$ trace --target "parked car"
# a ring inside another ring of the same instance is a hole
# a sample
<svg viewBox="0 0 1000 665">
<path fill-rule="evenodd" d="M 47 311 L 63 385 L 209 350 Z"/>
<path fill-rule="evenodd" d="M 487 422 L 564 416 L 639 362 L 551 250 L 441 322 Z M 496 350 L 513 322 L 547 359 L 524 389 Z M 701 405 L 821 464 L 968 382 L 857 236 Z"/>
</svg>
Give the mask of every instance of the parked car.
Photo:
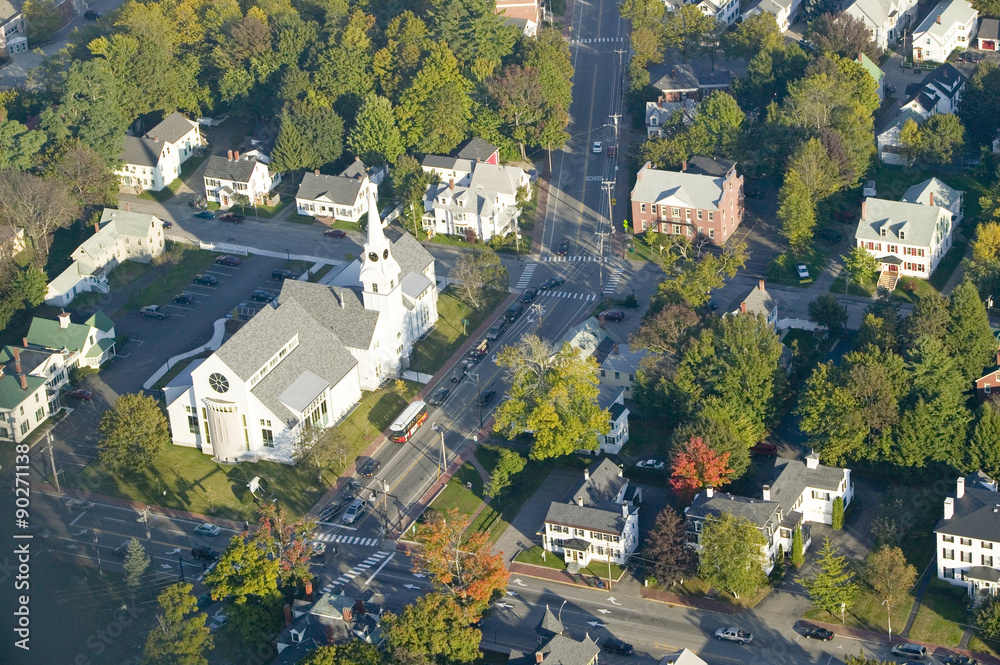
<svg viewBox="0 0 1000 665">
<path fill-rule="evenodd" d="M 361 476 L 367 477 L 371 477 L 374 473 L 380 466 L 380 461 L 371 457 L 364 465 L 359 472 Z"/>
<path fill-rule="evenodd" d="M 592 152 L 596 154 L 598 154 L 602 152 L 603 147 L 602 142 L 598 141 L 594 141 L 592 147 Z"/>
<path fill-rule="evenodd" d="M 450 393 L 450 388 L 439 388 L 428 398 L 427 403 L 433 406 L 441 406 L 444 402 Z"/>
<path fill-rule="evenodd" d="M 561 285 L 565 283 L 564 278 L 560 277 L 550 277 L 540 284 L 539 289 L 544 290 L 550 289 Z"/>
<path fill-rule="evenodd" d="M 171 301 L 177 304 L 182 304 L 186 305 L 194 302 L 194 296 L 190 294 L 186 293 L 182 293 L 175 296 Z"/>
<path fill-rule="evenodd" d="M 896 86 L 892 85 L 886 85 L 885 88 L 886 91 L 891 94 L 895 94 L 896 92 Z"/>
<path fill-rule="evenodd" d="M 164 221 L 163 220 L 162 225 L 164 229 L 171 229 L 173 225 L 174 224 L 170 221 Z"/>
<path fill-rule="evenodd" d="M 85 20 L 92 21 L 96 21 L 100 20 L 103 16 L 101 12 L 93 10 L 89 10 L 84 12 L 84 16 Z"/>
<path fill-rule="evenodd" d="M 202 285 L 213 286 L 217 284 L 219 280 L 214 275 L 206 274 L 199 274 L 194 276 L 193 281 L 194 282 Z"/>
<path fill-rule="evenodd" d="M 825 228 L 820 231 L 820 237 L 828 242 L 835 244 L 839 244 L 842 240 L 842 234 L 834 229 Z"/>
<path fill-rule="evenodd" d="M 125 540 L 118 546 L 112 550 L 112 554 L 116 557 L 121 559 L 125 559 L 127 555 L 129 546 L 130 540 Z"/>
<path fill-rule="evenodd" d="M 665 468 L 665 461 L 661 460 L 653 459 L 649 459 L 638 462 L 636 465 L 637 468 L 644 468 L 648 469 L 661 470 Z"/>
<path fill-rule="evenodd" d="M 192 558 L 205 561 L 212 562 L 219 560 L 219 553 L 214 549 L 208 546 L 196 546 L 192 548 L 191 553 Z"/>
<path fill-rule="evenodd" d="M 892 654 L 899 656 L 921 660 L 926 657 L 927 651 L 926 647 L 917 644 L 909 643 L 895 644 L 891 650 Z"/>
<path fill-rule="evenodd" d="M 800 279 L 809 279 L 809 272 L 807 266 L 804 264 L 798 264 L 796 267 L 797 273 Z"/>
<path fill-rule="evenodd" d="M 93 507 L 94 504 L 88 501 L 81 499 L 70 499 L 66 502 L 65 507 L 70 510 L 83 511 Z"/>
<path fill-rule="evenodd" d="M 235 267 L 241 265 L 241 260 L 237 257 L 230 255 L 225 255 L 218 257 L 215 261 L 216 264 Z"/>
<path fill-rule="evenodd" d="M 199 218 L 206 219 L 215 219 L 215 212 L 208 210 L 202 210 L 195 214 L 194 216 Z"/>
<path fill-rule="evenodd" d="M 817 46 L 813 42 L 803 39 L 798 42 L 802 49 L 810 53 L 813 53 L 817 51 Z"/>
<path fill-rule="evenodd" d="M 206 204 L 205 198 L 201 196 L 193 196 L 188 199 L 188 205 L 191 207 L 200 207 Z"/>
<path fill-rule="evenodd" d="M 522 293 L 521 302 L 527 304 L 531 303 L 535 298 L 537 294 L 537 290 L 534 288 L 528 288 Z"/>
<path fill-rule="evenodd" d="M 229 616 L 223 613 L 221 609 L 213 616 L 209 626 L 211 634 L 217 632 L 229 621 Z"/>
<path fill-rule="evenodd" d="M 777 447 L 775 444 L 768 442 L 760 442 L 751 448 L 751 452 L 759 455 L 772 456 L 777 455 Z"/>
<path fill-rule="evenodd" d="M 300 273 L 296 271 L 288 269 L 276 269 L 272 271 L 272 279 L 280 281 L 288 279 L 299 279 Z"/>
<path fill-rule="evenodd" d="M 498 340 L 505 330 L 507 326 L 507 319 L 498 319 L 489 329 L 487 333 L 487 340 L 492 341 Z"/>
<path fill-rule="evenodd" d="M 311 550 L 311 556 L 322 556 L 326 551 L 326 543 L 322 541 L 316 540 L 312 540 L 308 542 Z"/>
<path fill-rule="evenodd" d="M 495 390 L 485 390 L 487 391 L 482 391 L 479 397 L 479 406 L 486 406 L 495 398 L 496 394 Z"/>
<path fill-rule="evenodd" d="M 221 532 L 221 530 L 219 526 L 208 523 L 202 523 L 194 528 L 194 533 L 200 535 L 212 537 L 218 536 Z"/>
<path fill-rule="evenodd" d="M 614 637 L 608 637 L 603 644 L 603 649 L 608 652 L 623 655 L 634 655 L 634 649 L 632 645 Z"/>
<path fill-rule="evenodd" d="M 569 240 L 563 239 L 559 244 L 557 251 L 558 256 L 565 256 L 568 254 L 569 246 Z"/>
<path fill-rule="evenodd" d="M 338 238 L 342 238 L 346 237 L 346 231 L 340 229 L 331 228 L 323 232 L 326 237 Z"/>
<path fill-rule="evenodd" d="M 206 592 L 197 597 L 197 606 L 200 610 L 211 605 L 215 602 L 211 597 L 211 592 Z"/>
<path fill-rule="evenodd" d="M 93 394 L 91 391 L 84 389 L 74 389 L 65 393 L 65 396 L 72 399 L 83 401 L 89 401 L 93 399 Z"/>
<path fill-rule="evenodd" d="M 453 369 L 450 380 L 453 382 L 460 382 L 464 378 L 468 371 L 469 365 L 467 361 L 460 361 Z"/>
<path fill-rule="evenodd" d="M 605 311 L 600 315 L 604 317 L 605 321 L 618 322 L 624 321 L 626 317 L 624 311 L 620 309 L 610 309 Z"/>
<path fill-rule="evenodd" d="M 269 302 L 273 301 L 276 297 L 276 295 L 266 290 L 262 289 L 257 289 L 252 292 L 251 297 L 252 300 L 260 302 Z"/>
<path fill-rule="evenodd" d="M 170 314 L 158 306 L 154 305 L 150 305 L 140 309 L 140 314 L 145 317 L 160 319 L 165 319 L 170 317 Z"/>
<path fill-rule="evenodd" d="M 506 310 L 504 318 L 507 322 L 513 323 L 523 314 L 524 308 L 520 302 L 515 302 Z"/>
<path fill-rule="evenodd" d="M 833 639 L 834 633 L 828 629 L 822 628 L 810 628 L 803 631 L 803 636 L 808 639 L 817 639 L 823 641 L 829 641 Z"/>
<path fill-rule="evenodd" d="M 488 353 L 489 344 L 488 340 L 484 339 L 478 344 L 469 350 L 468 354 L 468 358 L 471 363 L 476 363 L 483 359 Z"/>
<path fill-rule="evenodd" d="M 228 212 L 230 213 L 224 213 L 220 218 L 221 221 L 234 223 L 237 224 L 241 223 L 245 220 L 245 216 L 239 214 Z"/>
<path fill-rule="evenodd" d="M 342 522 L 346 524 L 353 524 L 358 518 L 368 503 L 361 499 L 355 499 L 350 505 L 342 518 Z"/>
<path fill-rule="evenodd" d="M 948 654 L 942 658 L 942 662 L 946 665 L 978 665 L 978 661 L 965 655 Z"/>
<path fill-rule="evenodd" d="M 722 627 L 715 631 L 715 638 L 720 641 L 725 640 L 734 641 L 740 644 L 747 644 L 752 642 L 753 636 L 751 632 L 742 630 L 735 627 Z"/>
</svg>

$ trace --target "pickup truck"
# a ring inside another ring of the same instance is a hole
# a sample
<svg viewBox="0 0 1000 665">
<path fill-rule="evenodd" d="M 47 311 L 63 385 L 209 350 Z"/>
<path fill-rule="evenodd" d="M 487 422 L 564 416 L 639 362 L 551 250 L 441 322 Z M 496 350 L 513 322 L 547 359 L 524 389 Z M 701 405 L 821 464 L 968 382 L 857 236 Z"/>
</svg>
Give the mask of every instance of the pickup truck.
<svg viewBox="0 0 1000 665">
<path fill-rule="evenodd" d="M 219 218 L 221 221 L 234 223 L 238 224 L 243 222 L 245 219 L 244 215 L 233 213 L 225 213 Z"/>
<path fill-rule="evenodd" d="M 169 318 L 170 314 L 157 305 L 150 305 L 140 309 L 140 314 L 145 317 L 161 319 Z"/>
</svg>

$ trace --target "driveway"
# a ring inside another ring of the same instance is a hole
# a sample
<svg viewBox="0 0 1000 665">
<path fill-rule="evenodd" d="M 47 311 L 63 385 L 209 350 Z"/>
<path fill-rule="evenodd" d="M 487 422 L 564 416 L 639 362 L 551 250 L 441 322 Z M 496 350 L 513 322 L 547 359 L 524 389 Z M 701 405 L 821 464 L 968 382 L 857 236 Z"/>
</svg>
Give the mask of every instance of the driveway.
<svg viewBox="0 0 1000 665">
<path fill-rule="evenodd" d="M 540 544 L 542 538 L 536 534 L 543 529 L 545 516 L 551 503 L 555 501 L 563 501 L 582 475 L 582 470 L 559 469 L 552 472 L 532 497 L 528 499 L 496 544 L 495 549 L 504 553 L 504 562 L 509 563 L 521 550 L 530 548 L 534 544 Z"/>
</svg>

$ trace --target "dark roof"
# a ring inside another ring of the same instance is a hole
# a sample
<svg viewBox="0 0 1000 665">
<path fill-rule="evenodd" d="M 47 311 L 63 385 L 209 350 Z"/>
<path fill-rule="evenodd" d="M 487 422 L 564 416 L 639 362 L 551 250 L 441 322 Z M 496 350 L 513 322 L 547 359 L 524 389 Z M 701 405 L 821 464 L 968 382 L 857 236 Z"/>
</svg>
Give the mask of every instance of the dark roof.
<svg viewBox="0 0 1000 665">
<path fill-rule="evenodd" d="M 978 32 L 978 39 L 995 40 L 1000 39 L 1000 20 L 993 18 L 982 18 Z"/>
<path fill-rule="evenodd" d="M 249 182 L 257 162 L 256 157 L 246 158 L 244 157 L 237 161 L 230 160 L 226 155 L 211 155 L 208 160 L 204 173 L 204 177 L 237 182 Z"/>
<path fill-rule="evenodd" d="M 536 633 L 543 639 L 551 639 L 554 635 L 564 633 L 565 629 L 562 623 L 552 612 L 547 604 L 542 618 L 535 629 Z"/>
<path fill-rule="evenodd" d="M 922 84 L 925 85 L 932 83 L 944 92 L 954 90 L 965 82 L 966 78 L 959 70 L 949 63 L 945 63 L 933 70 L 924 77 Z"/>
<path fill-rule="evenodd" d="M 421 162 L 422 166 L 430 168 L 439 168 L 447 170 L 458 170 L 460 171 L 471 170 L 472 164 L 470 160 L 453 157 L 437 155 L 426 155 Z"/>
<path fill-rule="evenodd" d="M 571 502 L 576 503 L 581 499 L 584 506 L 614 509 L 619 513 L 621 512 L 620 506 L 614 502 L 622 489 L 629 481 L 623 477 L 621 468 L 605 457 L 591 465 L 588 470 L 589 478 L 585 476 L 576 484 L 571 495 Z"/>
<path fill-rule="evenodd" d="M 614 349 L 616 342 L 609 337 L 605 336 L 597 346 L 592 355 L 592 358 L 601 366 Z"/>
<path fill-rule="evenodd" d="M 725 177 L 735 165 L 735 161 L 725 159 L 702 156 L 694 156 L 687 161 L 687 172 L 692 173 L 717 177 Z"/>
<path fill-rule="evenodd" d="M 966 487 L 963 498 L 954 498 L 954 517 L 948 520 L 943 519 L 939 521 L 935 529 L 936 533 L 990 541 L 1000 541 L 1000 494 L 980 487 Z"/>
<path fill-rule="evenodd" d="M 699 81 L 691 66 L 684 64 L 672 66 L 670 71 L 653 84 L 656 89 L 667 91 L 696 91 L 699 87 Z"/>
<path fill-rule="evenodd" d="M 561 635 L 556 635 L 544 646 L 540 650 L 544 655 L 543 662 L 547 665 L 586 665 L 594 660 L 600 651 L 596 644 L 588 636 L 580 641 Z"/>
<path fill-rule="evenodd" d="M 126 136 L 124 139 L 122 153 L 122 160 L 124 164 L 141 166 L 154 167 L 158 164 L 160 155 L 164 144 L 145 137 Z"/>
<path fill-rule="evenodd" d="M 297 199 L 310 200 L 316 200 L 324 196 L 334 203 L 351 207 L 357 203 L 365 181 L 343 176 L 333 176 L 308 172 L 303 175 L 302 181 L 295 195 Z"/>
<path fill-rule="evenodd" d="M 498 151 L 498 147 L 493 145 L 481 138 L 477 137 L 473 137 L 460 146 L 455 156 L 461 159 L 468 159 L 476 161 L 485 161 Z"/>
<path fill-rule="evenodd" d="M 807 465 L 800 461 L 779 458 L 775 463 L 774 471 L 778 475 L 771 485 L 771 499 L 782 505 L 785 510 L 789 510 L 807 488 L 836 492 L 844 478 L 844 469 L 839 467 L 831 467 L 820 465 L 815 469 L 809 469 Z"/>
<path fill-rule="evenodd" d="M 737 299 L 727 310 L 734 313 L 741 311 L 742 306 L 745 302 L 747 313 L 754 314 L 760 314 L 766 317 L 770 315 L 777 303 L 777 301 L 767 293 L 766 289 L 761 289 L 759 284 L 754 287 L 742 297 Z"/>
<path fill-rule="evenodd" d="M 995 583 L 1000 582 L 1000 570 L 983 566 L 973 566 L 968 570 L 967 577 L 972 579 L 988 581 Z"/>
<path fill-rule="evenodd" d="M 355 158 L 355 160 L 346 168 L 340 173 L 340 176 L 348 178 L 362 179 L 368 175 L 368 166 L 359 158 Z"/>
<path fill-rule="evenodd" d="M 716 491 L 710 499 L 704 491 L 696 496 L 686 512 L 686 516 L 702 518 L 719 515 L 725 512 L 731 513 L 736 517 L 743 517 L 759 528 L 764 527 L 778 511 L 780 506 L 776 501 L 765 501 L 761 499 L 753 499 Z"/>
<path fill-rule="evenodd" d="M 177 142 L 198 126 L 180 113 L 176 111 L 166 117 L 158 124 L 145 134 L 147 137 L 171 143 Z"/>
<path fill-rule="evenodd" d="M 574 538 L 562 542 L 561 544 L 564 549 L 569 549 L 577 551 L 585 552 L 589 550 L 591 545 L 590 541 L 579 538 Z"/>
<path fill-rule="evenodd" d="M 552 502 L 545 518 L 545 523 L 551 523 L 614 534 L 621 534 L 625 526 L 626 519 L 622 512 L 621 506 L 613 504 L 618 510 L 596 508 L 567 503 Z"/>
<path fill-rule="evenodd" d="M 613 422 L 618 420 L 627 408 L 624 404 L 614 403 L 609 409 L 609 413 L 611 421 Z"/>
</svg>

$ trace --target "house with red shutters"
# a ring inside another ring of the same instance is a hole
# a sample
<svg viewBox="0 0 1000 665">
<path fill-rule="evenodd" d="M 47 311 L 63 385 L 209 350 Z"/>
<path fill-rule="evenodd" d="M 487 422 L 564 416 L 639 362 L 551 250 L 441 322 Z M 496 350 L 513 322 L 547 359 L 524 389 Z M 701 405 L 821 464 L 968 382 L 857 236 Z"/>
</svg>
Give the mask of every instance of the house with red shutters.
<svg viewBox="0 0 1000 665">
<path fill-rule="evenodd" d="M 984 375 L 975 380 L 975 385 L 974 389 L 977 398 L 981 401 L 988 399 L 991 395 L 1000 394 L 1000 350 L 997 351 L 995 365 L 984 369 Z"/>
<path fill-rule="evenodd" d="M 690 161 L 684 162 L 679 171 L 654 169 L 648 161 L 638 172 L 636 184 L 632 191 L 631 200 L 633 225 L 637 232 L 649 230 L 675 235 L 683 235 L 692 240 L 703 238 L 720 247 L 738 228 L 744 217 L 744 198 L 743 177 L 737 174 L 735 161 L 703 157 L 693 157 Z"/>
</svg>

